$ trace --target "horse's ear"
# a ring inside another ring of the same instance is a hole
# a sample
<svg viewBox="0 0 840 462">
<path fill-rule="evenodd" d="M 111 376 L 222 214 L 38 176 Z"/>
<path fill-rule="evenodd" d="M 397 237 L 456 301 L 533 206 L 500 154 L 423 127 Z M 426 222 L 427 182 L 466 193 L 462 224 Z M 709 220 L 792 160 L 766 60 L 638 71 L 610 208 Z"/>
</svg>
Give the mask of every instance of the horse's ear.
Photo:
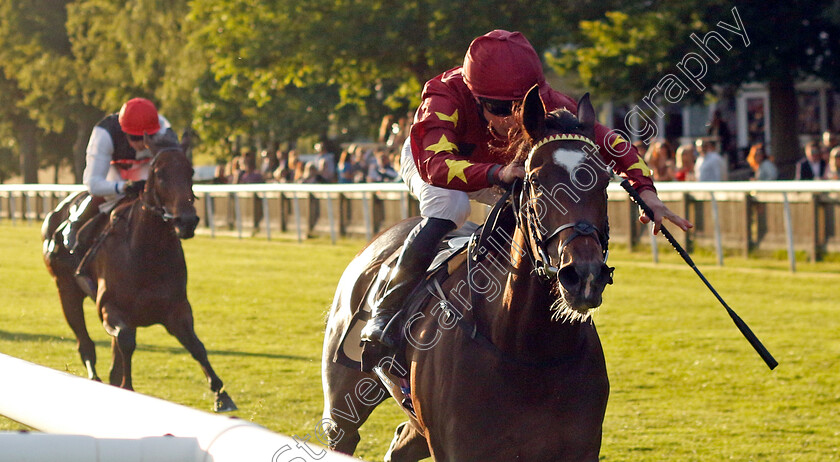
<svg viewBox="0 0 840 462">
<path fill-rule="evenodd" d="M 192 157 L 192 151 L 190 148 L 190 143 L 188 140 L 180 144 L 180 147 L 182 151 L 190 162 L 191 164 L 193 160 Z"/>
<path fill-rule="evenodd" d="M 578 103 L 577 112 L 577 117 L 585 134 L 590 138 L 594 138 L 594 128 L 597 121 L 594 108 L 591 102 L 589 93 L 588 92 L 582 96 Z"/>
<path fill-rule="evenodd" d="M 190 136 L 184 136 L 179 144 L 180 148 L 184 153 L 190 162 L 192 162 L 191 141 Z"/>
<path fill-rule="evenodd" d="M 522 109 L 522 118 L 524 129 L 531 139 L 539 139 L 545 129 L 545 110 L 540 95 L 540 89 L 538 84 L 532 87 L 528 92 L 525 98 Z"/>
</svg>

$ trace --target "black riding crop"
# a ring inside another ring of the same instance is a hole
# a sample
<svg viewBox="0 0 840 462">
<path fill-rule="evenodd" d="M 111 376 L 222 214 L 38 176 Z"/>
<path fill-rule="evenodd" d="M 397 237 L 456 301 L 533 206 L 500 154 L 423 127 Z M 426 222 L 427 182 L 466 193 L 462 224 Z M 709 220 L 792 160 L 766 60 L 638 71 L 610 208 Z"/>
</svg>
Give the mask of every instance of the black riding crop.
<svg viewBox="0 0 840 462">
<path fill-rule="evenodd" d="M 694 271 L 724 307 L 734 323 L 771 370 L 779 364 L 763 345 L 757 337 L 747 325 L 728 305 L 699 270 L 689 255 L 669 231 L 663 225 L 659 229 L 666 239 L 679 254 L 683 259 Z M 626 190 L 633 200 L 652 221 L 654 215 L 649 207 L 643 200 L 627 179 L 623 179 L 620 183 L 622 187 Z"/>
</svg>

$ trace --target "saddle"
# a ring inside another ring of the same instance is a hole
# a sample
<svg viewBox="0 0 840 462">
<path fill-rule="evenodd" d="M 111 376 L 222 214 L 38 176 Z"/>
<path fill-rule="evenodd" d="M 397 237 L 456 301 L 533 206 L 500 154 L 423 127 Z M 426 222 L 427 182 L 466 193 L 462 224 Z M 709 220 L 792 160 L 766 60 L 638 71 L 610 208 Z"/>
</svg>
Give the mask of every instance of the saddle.
<svg viewBox="0 0 840 462">
<path fill-rule="evenodd" d="M 418 311 L 433 294 L 425 289 L 433 279 L 441 283 L 466 260 L 466 252 L 473 235 L 481 227 L 469 221 L 462 227 L 444 237 L 437 249 L 437 254 L 427 270 L 425 280 L 406 297 L 400 317 L 410 316 Z M 382 263 L 377 275 L 372 281 L 366 291 L 361 305 L 354 315 L 342 337 L 341 345 L 332 361 L 357 370 L 361 367 L 362 350 L 361 331 L 371 316 L 371 307 L 382 296 L 390 277 L 391 270 L 399 255 L 399 249 Z M 400 321 L 396 319 L 392 324 L 399 325 Z M 404 336 L 401 340 L 401 348 L 405 341 Z"/>
<path fill-rule="evenodd" d="M 86 267 L 98 250 L 104 240 L 112 231 L 115 223 L 125 217 L 127 206 L 131 201 L 128 197 L 122 199 L 110 214 L 96 213 L 74 229 L 70 222 L 80 219 L 76 215 L 81 213 L 86 201 L 93 202 L 87 206 L 97 208 L 103 201 L 85 193 L 68 197 L 69 215 L 57 228 L 49 242 L 45 243 L 49 258 L 54 262 L 69 268 L 74 275 L 81 289 L 89 296 L 95 299 L 96 293 L 96 285 L 92 279 L 85 274 Z M 71 253 L 66 242 L 77 242 L 76 247 L 84 247 L 84 252 Z"/>
</svg>

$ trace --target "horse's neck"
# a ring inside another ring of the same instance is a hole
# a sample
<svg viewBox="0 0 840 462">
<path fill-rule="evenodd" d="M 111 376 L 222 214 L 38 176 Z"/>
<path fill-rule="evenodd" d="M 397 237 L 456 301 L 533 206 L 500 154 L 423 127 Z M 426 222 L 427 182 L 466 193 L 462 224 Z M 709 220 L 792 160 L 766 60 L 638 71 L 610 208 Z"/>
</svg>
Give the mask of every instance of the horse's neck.
<svg viewBox="0 0 840 462">
<path fill-rule="evenodd" d="M 517 228 L 511 253 L 512 268 L 506 279 L 504 294 L 500 301 L 487 308 L 485 321 L 490 325 L 489 334 L 494 344 L 502 350 L 519 357 L 539 361 L 548 361 L 573 354 L 579 349 L 583 334 L 581 324 L 552 320 L 551 306 L 554 300 L 550 287 L 542 282 L 535 274 L 530 258 L 516 248 L 531 252 L 523 235 Z"/>
</svg>

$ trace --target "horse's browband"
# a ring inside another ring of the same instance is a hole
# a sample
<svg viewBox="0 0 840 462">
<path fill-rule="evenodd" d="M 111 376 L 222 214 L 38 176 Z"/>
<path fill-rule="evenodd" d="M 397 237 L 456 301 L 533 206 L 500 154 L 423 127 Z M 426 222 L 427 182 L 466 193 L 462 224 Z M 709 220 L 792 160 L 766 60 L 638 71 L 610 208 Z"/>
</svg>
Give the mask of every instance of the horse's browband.
<svg viewBox="0 0 840 462">
<path fill-rule="evenodd" d="M 537 142 L 531 150 L 529 154 L 529 157 L 538 149 L 545 144 L 550 142 L 557 141 L 565 140 L 570 141 L 580 141 L 586 143 L 590 145 L 597 151 L 599 147 L 590 139 L 582 135 L 574 134 L 554 134 L 546 137 Z"/>
</svg>

